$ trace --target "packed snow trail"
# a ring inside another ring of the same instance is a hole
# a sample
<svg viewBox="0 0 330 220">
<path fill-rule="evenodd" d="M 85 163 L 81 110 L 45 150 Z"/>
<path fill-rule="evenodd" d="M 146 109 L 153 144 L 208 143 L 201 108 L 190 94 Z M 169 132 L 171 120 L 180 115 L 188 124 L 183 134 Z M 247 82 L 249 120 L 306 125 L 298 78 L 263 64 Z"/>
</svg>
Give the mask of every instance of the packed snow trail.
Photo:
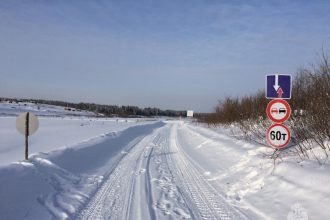
<svg viewBox="0 0 330 220">
<path fill-rule="evenodd" d="M 163 127 L 156 129 L 151 133 L 147 135 L 126 153 L 126 154 L 116 165 L 112 170 L 110 174 L 84 208 L 76 217 L 83 220 L 92 219 L 139 219 L 143 220 L 152 219 L 247 219 L 247 217 L 225 201 L 222 196 L 203 176 L 191 160 L 185 153 L 177 140 L 177 129 L 180 124 L 176 122 L 165 124 Z"/>
<path fill-rule="evenodd" d="M 268 147 L 236 139 L 233 135 L 241 135 L 228 128 L 220 127 L 211 129 L 199 124 L 180 121 L 151 121 L 139 123 L 132 119 L 131 124 L 111 123 L 106 124 L 100 123 L 92 125 L 90 129 L 104 127 L 95 130 L 84 139 L 86 133 L 78 129 L 70 133 L 76 139 L 85 140 L 72 145 L 63 133 L 70 130 L 69 121 L 63 123 L 64 131 L 60 132 L 61 143 L 69 142 L 68 146 L 56 147 L 54 151 L 41 152 L 31 155 L 29 161 L 17 161 L 0 168 L 0 198 L 0 219 L 134 219 L 160 219 L 255 219 L 271 220 L 276 219 L 293 219 L 297 214 L 316 219 L 329 219 L 330 188 L 326 183 L 330 182 L 330 164 L 319 165 L 317 160 L 300 161 L 293 151 L 284 151 L 281 159 L 274 167 L 274 161 L 268 158 L 274 151 Z M 41 143 L 54 140 L 48 135 L 43 135 Z M 6 137 L 8 131 L 3 129 L 2 136 Z M 324 202 L 315 204 L 315 200 Z M 98 132 L 102 133 L 91 139 Z"/>
</svg>

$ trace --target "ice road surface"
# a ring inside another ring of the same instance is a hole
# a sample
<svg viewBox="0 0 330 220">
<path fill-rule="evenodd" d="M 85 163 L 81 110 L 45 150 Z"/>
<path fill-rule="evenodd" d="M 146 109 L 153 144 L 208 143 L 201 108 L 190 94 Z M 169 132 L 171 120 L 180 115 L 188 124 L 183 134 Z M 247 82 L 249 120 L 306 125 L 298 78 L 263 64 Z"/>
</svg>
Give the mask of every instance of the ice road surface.
<svg viewBox="0 0 330 220">
<path fill-rule="evenodd" d="M 266 147 L 234 139 L 226 129 L 212 130 L 201 125 L 189 122 L 164 120 L 152 121 L 139 121 L 135 119 L 103 120 L 81 118 L 65 119 L 42 118 L 39 131 L 31 139 L 32 154 L 29 161 L 20 160 L 23 155 L 21 136 L 12 127 L 15 118 L 0 118 L 1 153 L 0 180 L 0 219 L 130 219 L 134 220 L 165 219 L 329 219 L 330 212 L 328 206 L 330 199 L 330 168 L 328 164 L 320 165 L 313 161 L 301 162 L 294 157 L 286 157 L 274 168 L 273 161 L 266 157 L 272 151 Z"/>
</svg>

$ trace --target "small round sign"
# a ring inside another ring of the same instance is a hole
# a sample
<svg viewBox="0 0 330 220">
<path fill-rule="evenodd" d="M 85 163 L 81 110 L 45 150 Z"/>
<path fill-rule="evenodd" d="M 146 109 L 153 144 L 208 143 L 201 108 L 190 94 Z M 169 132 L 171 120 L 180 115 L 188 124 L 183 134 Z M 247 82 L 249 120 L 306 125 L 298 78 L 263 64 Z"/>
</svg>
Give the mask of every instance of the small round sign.
<svg viewBox="0 0 330 220">
<path fill-rule="evenodd" d="M 268 103 L 266 111 L 268 118 L 272 121 L 276 123 L 282 123 L 288 119 L 290 117 L 291 113 L 291 108 L 288 102 L 284 100 L 280 99 L 274 99 Z"/>
<path fill-rule="evenodd" d="M 280 149 L 284 148 L 285 147 L 289 144 L 291 137 L 291 133 L 290 131 L 285 125 L 281 124 L 273 124 L 267 131 L 267 140 L 268 144 L 275 148 Z"/>
<path fill-rule="evenodd" d="M 39 125 L 39 121 L 37 117 L 34 114 L 25 112 L 18 116 L 16 120 L 16 127 L 17 129 L 21 134 L 26 135 L 27 128 L 26 130 L 27 115 L 28 117 L 28 133 L 27 135 L 31 135 L 35 133 L 38 129 Z"/>
</svg>

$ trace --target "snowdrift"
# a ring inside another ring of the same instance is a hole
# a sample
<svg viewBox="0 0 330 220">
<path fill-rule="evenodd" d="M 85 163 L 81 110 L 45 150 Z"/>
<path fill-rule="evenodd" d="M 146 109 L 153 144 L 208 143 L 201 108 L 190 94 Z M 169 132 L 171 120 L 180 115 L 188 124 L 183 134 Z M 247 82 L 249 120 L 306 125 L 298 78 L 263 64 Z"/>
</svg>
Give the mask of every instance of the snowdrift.
<svg viewBox="0 0 330 220">
<path fill-rule="evenodd" d="M 101 184 L 104 176 L 109 175 L 112 166 L 118 162 L 137 142 L 154 129 L 163 126 L 162 121 L 151 124 L 134 126 L 119 132 L 112 132 L 84 143 L 48 153 L 41 153 L 33 155 L 29 161 L 24 161 L 16 162 L 0 168 L 0 219 L 66 219 L 74 218 L 74 214 L 78 212 L 86 201 Z"/>
</svg>

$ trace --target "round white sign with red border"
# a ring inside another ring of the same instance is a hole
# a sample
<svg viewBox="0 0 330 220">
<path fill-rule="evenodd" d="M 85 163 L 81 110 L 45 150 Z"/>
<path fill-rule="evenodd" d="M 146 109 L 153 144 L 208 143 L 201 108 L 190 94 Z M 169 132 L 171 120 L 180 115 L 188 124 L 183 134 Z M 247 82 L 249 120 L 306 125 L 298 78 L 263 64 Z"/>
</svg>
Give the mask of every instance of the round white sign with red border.
<svg viewBox="0 0 330 220">
<path fill-rule="evenodd" d="M 291 137 L 291 133 L 290 131 L 285 125 L 281 124 L 273 124 L 267 131 L 267 140 L 268 144 L 275 148 L 280 149 L 284 148 L 285 147 L 289 144 Z"/>
<path fill-rule="evenodd" d="M 289 103 L 282 99 L 274 99 L 268 103 L 266 111 L 268 118 L 272 121 L 276 123 L 282 123 L 288 119 L 290 117 L 291 113 L 291 108 L 289 104 Z"/>
</svg>

